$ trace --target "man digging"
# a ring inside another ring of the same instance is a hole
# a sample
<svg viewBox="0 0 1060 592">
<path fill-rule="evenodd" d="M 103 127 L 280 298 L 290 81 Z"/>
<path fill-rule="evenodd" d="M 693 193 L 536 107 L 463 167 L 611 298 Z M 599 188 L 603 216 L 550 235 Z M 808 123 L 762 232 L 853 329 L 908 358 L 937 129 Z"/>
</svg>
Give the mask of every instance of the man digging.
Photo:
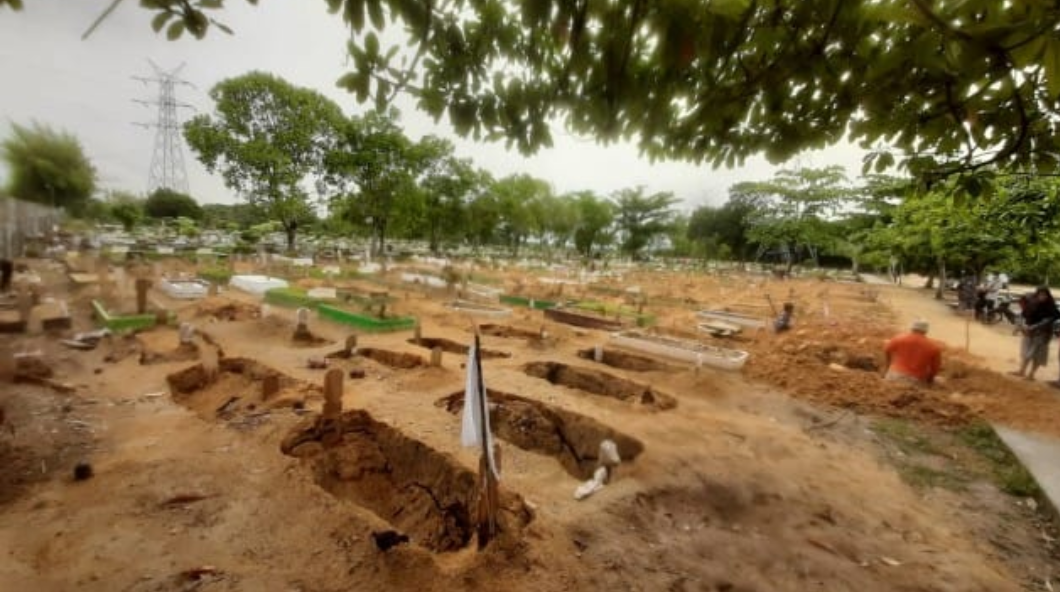
<svg viewBox="0 0 1060 592">
<path fill-rule="evenodd" d="M 919 384 L 932 384 L 941 366 L 941 348 L 926 336 L 929 329 L 928 322 L 919 319 L 912 324 L 910 332 L 892 338 L 885 347 L 886 363 L 885 379 L 891 381 L 901 381 Z"/>
</svg>

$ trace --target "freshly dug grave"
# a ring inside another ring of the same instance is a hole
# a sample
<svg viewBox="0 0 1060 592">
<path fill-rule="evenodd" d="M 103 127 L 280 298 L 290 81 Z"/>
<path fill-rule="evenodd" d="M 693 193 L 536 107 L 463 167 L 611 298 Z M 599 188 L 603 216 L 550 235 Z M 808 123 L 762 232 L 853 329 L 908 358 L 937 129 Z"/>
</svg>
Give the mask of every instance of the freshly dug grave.
<svg viewBox="0 0 1060 592">
<path fill-rule="evenodd" d="M 378 348 L 364 347 L 358 347 L 356 351 L 357 355 L 367 358 L 391 368 L 405 370 L 426 366 L 427 362 L 423 357 L 413 354 L 398 352 Z"/>
<path fill-rule="evenodd" d="M 442 349 L 444 352 L 467 356 L 469 344 L 463 344 L 444 338 L 435 338 L 423 337 L 418 340 L 414 338 L 408 340 L 408 343 L 431 350 L 437 347 Z M 507 358 L 511 358 L 511 353 L 502 351 L 483 348 L 480 352 L 481 357 L 485 359 Z"/>
<path fill-rule="evenodd" d="M 546 380 L 553 384 L 582 390 L 595 395 L 600 395 L 638 404 L 642 407 L 654 410 L 666 410 L 675 408 L 678 402 L 670 395 L 656 391 L 649 385 L 642 384 L 599 371 L 571 366 L 562 363 L 545 361 L 528 363 L 523 369 L 527 375 Z"/>
<path fill-rule="evenodd" d="M 548 404 L 487 388 L 493 434 L 524 450 L 546 454 L 555 457 L 569 474 L 578 479 L 590 478 L 598 463 L 599 445 L 603 439 L 610 439 L 615 442 L 623 462 L 632 461 L 643 452 L 644 446 L 640 441 L 605 425 L 587 416 L 557 408 Z M 459 414 L 463 410 L 465 393 L 460 391 L 437 400 L 436 404 L 453 414 Z"/>
<path fill-rule="evenodd" d="M 198 364 L 166 376 L 174 401 L 190 409 L 204 419 L 213 420 L 219 419 L 231 422 L 238 427 L 253 427 L 265 419 L 271 410 L 285 407 L 303 409 L 310 398 L 321 398 L 321 387 L 291 377 L 251 359 L 241 358 L 221 358 L 216 373 L 211 374 L 203 364 Z"/>
<path fill-rule="evenodd" d="M 654 371 L 669 371 L 674 369 L 673 367 L 653 358 L 630 353 L 614 349 L 602 348 L 602 356 L 601 363 L 613 367 L 637 372 Z M 578 350 L 578 357 L 595 361 L 595 348 Z"/>
<path fill-rule="evenodd" d="M 547 319 L 566 324 L 579 327 L 609 331 L 615 331 L 623 328 L 626 325 L 620 320 L 605 317 L 584 311 L 579 311 L 564 309 L 555 308 L 545 310 L 544 314 Z"/>
<path fill-rule="evenodd" d="M 351 501 L 370 510 L 416 544 L 435 552 L 457 551 L 468 546 L 474 535 L 479 492 L 476 474 L 461 465 L 453 458 L 432 448 L 373 418 L 365 410 L 350 410 L 331 422 L 319 416 L 307 420 L 292 430 L 282 442 L 281 449 L 285 454 L 306 459 L 312 465 L 317 483 L 334 496 Z M 518 540 L 522 529 L 532 520 L 532 513 L 517 494 L 501 491 L 498 523 L 501 540 Z"/>
<path fill-rule="evenodd" d="M 541 335 L 540 331 L 534 331 L 517 328 L 505 325 L 489 324 L 484 324 L 479 326 L 480 332 L 484 335 L 504 338 L 527 339 L 539 339 Z"/>
</svg>

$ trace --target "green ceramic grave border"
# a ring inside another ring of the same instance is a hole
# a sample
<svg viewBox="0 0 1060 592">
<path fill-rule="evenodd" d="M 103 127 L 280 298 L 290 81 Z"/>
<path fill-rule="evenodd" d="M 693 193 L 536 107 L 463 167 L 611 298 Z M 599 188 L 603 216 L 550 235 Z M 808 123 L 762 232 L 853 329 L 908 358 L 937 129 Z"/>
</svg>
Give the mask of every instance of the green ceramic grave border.
<svg viewBox="0 0 1060 592">
<path fill-rule="evenodd" d="M 500 303 L 517 306 L 532 308 L 536 310 L 544 310 L 554 308 L 558 305 L 553 301 L 526 298 L 519 296 L 503 294 L 499 297 Z"/>
<path fill-rule="evenodd" d="M 102 303 L 97 300 L 92 300 L 92 306 L 96 317 L 104 327 L 115 333 L 120 333 L 151 328 L 157 324 L 157 315 L 151 314 L 123 315 L 120 316 L 112 314 L 106 310 Z M 175 321 L 175 315 L 170 311 L 167 315 L 167 323 L 171 323 Z"/>
<path fill-rule="evenodd" d="M 365 332 L 372 333 L 393 332 L 413 329 L 418 321 L 413 317 L 397 317 L 381 319 L 358 314 L 331 305 L 321 304 L 316 309 L 321 318 L 342 324 L 351 326 Z"/>
</svg>

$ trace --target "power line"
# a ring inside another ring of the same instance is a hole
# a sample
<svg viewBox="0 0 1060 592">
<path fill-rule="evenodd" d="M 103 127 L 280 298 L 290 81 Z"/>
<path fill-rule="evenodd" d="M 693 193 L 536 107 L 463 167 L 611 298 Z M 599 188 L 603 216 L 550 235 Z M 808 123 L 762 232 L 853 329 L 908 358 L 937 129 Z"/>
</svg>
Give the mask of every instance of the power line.
<svg viewBox="0 0 1060 592">
<path fill-rule="evenodd" d="M 158 189 L 162 188 L 187 194 L 189 190 L 187 174 L 183 156 L 181 128 L 177 109 L 194 109 L 191 105 L 177 101 L 176 89 L 177 85 L 195 88 L 191 83 L 178 77 L 185 66 L 183 64 L 168 72 L 163 70 L 152 61 L 148 60 L 155 74 L 149 77 L 135 76 L 132 78 L 146 84 L 158 84 L 158 99 L 153 100 L 133 99 L 138 103 L 148 107 L 157 107 L 158 113 L 156 121 L 152 123 L 133 123 L 141 127 L 157 129 L 148 179 L 148 192 L 152 193 Z"/>
</svg>

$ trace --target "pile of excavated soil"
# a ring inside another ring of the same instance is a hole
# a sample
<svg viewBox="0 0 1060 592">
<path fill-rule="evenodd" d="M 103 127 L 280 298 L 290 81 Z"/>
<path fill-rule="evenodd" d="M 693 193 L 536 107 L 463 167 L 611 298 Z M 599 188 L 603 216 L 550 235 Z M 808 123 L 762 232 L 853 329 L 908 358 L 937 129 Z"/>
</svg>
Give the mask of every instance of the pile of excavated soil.
<svg viewBox="0 0 1060 592">
<path fill-rule="evenodd" d="M 947 425 L 964 424 L 979 418 L 1029 430 L 1060 435 L 1060 427 L 1054 419 L 1060 416 L 1060 394 L 1044 385 L 1016 379 L 978 366 L 963 352 L 943 347 L 943 366 L 937 384 L 921 386 L 883 380 L 884 343 L 896 333 L 887 323 L 861 322 L 856 329 L 809 320 L 792 333 L 766 337 L 744 344 L 753 355 L 744 369 L 745 375 L 781 388 L 797 397 L 850 409 L 862 413 L 874 413 Z"/>
</svg>

